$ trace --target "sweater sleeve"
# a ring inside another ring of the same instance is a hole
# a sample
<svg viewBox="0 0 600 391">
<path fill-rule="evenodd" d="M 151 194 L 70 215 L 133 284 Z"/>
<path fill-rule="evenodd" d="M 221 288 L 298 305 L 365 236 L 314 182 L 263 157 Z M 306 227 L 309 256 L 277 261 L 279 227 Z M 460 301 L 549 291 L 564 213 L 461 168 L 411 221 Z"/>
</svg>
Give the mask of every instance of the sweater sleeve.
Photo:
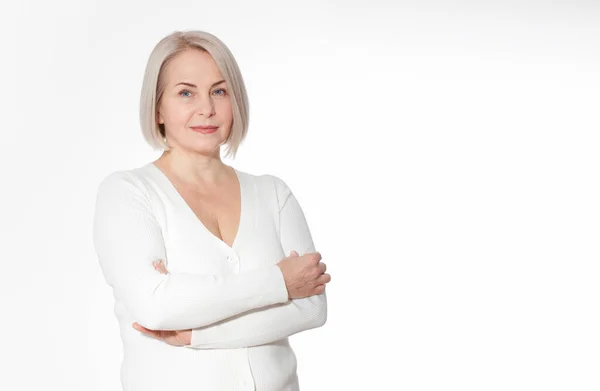
<svg viewBox="0 0 600 391">
<path fill-rule="evenodd" d="M 191 344 L 184 347 L 196 349 L 223 348 L 236 348 L 260 345 L 273 342 L 287 337 L 302 331 L 319 327 L 326 323 L 327 313 L 326 292 L 301 299 L 293 299 L 288 302 L 254 310 L 206 327 L 196 328 L 192 330 Z M 316 252 L 303 210 L 292 192 L 285 182 L 277 177 L 271 176 L 274 182 L 278 197 L 280 224 L 280 238 L 282 247 L 286 256 L 294 249 L 301 255 L 308 252 Z"/>
<path fill-rule="evenodd" d="M 100 183 L 97 192 L 93 225 L 93 242 L 105 280 L 113 289 L 115 300 L 122 301 L 137 322 L 147 328 L 155 330 L 174 330 L 189 329 L 214 323 L 246 311 L 288 301 L 288 294 L 281 270 L 275 265 L 229 276 L 176 273 L 162 274 L 155 270 L 152 263 L 158 260 L 166 260 L 166 251 L 161 229 L 155 217 L 143 183 L 126 171 L 116 171 L 109 175 Z"/>
</svg>

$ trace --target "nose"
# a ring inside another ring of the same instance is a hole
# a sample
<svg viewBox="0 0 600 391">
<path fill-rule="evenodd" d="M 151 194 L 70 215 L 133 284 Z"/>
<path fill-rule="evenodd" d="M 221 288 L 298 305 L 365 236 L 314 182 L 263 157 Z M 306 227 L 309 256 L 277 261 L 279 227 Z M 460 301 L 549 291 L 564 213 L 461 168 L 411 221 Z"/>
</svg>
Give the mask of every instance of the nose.
<svg viewBox="0 0 600 391">
<path fill-rule="evenodd" d="M 210 117 L 215 114 L 214 110 L 214 106 L 213 102 L 211 98 L 208 98 L 204 99 L 199 99 L 195 112 L 200 115 L 202 115 L 206 117 Z"/>
</svg>

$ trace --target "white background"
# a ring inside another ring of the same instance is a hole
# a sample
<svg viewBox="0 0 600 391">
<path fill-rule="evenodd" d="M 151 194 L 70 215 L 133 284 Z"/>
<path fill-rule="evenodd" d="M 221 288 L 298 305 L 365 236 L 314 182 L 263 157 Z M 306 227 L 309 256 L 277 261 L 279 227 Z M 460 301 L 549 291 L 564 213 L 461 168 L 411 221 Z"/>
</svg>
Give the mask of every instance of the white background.
<svg viewBox="0 0 600 391">
<path fill-rule="evenodd" d="M 225 162 L 249 173 L 272 173 L 286 180 L 303 206 L 317 246 L 333 277 L 328 289 L 329 317 L 326 326 L 293 336 L 302 390 L 598 390 L 600 386 L 599 254 L 600 250 L 600 4 L 596 1 L 433 2 L 429 1 L 237 1 L 38 1 L 3 2 L 0 10 L 1 62 L 1 247 L 3 254 L 0 390 L 119 390 L 121 343 L 112 307 L 112 293 L 102 278 L 91 240 L 92 217 L 97 184 L 110 171 L 140 166 L 160 156 L 143 142 L 138 121 L 139 92 L 147 58 L 157 41 L 174 30 L 203 29 L 220 37 L 235 55 L 247 84 L 251 108 L 250 130 L 236 160 Z"/>
</svg>

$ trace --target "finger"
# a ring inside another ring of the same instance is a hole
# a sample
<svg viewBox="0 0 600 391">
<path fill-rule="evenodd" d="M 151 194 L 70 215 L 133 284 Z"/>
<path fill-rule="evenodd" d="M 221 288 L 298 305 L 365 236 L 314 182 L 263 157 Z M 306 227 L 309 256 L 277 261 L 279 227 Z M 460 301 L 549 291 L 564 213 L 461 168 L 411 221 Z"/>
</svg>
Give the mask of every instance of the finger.
<svg viewBox="0 0 600 391">
<path fill-rule="evenodd" d="M 315 294 L 320 294 L 324 292 L 325 290 L 325 285 L 318 285 L 317 287 L 316 285 L 314 292 L 315 290 Z"/>
<path fill-rule="evenodd" d="M 325 273 L 323 274 L 317 278 L 316 283 L 319 284 L 325 284 L 330 282 L 331 280 L 331 276 L 329 275 L 331 274 Z"/>
<path fill-rule="evenodd" d="M 312 253 L 312 259 L 315 264 L 317 264 L 320 260 L 321 262 L 322 257 L 320 253 L 319 252 L 316 252 Z"/>
<path fill-rule="evenodd" d="M 160 272 L 162 274 L 168 274 L 167 268 L 162 265 L 160 265 L 156 270 Z"/>
<path fill-rule="evenodd" d="M 160 272 L 158 273 L 164 274 L 168 274 L 168 272 L 164 263 L 161 259 L 160 261 L 155 261 L 153 262 L 153 266 L 155 269 L 156 270 Z"/>
<path fill-rule="evenodd" d="M 150 331 L 152 330 L 148 329 L 136 322 L 135 321 L 132 325 L 134 329 L 145 332 L 146 331 Z"/>
<path fill-rule="evenodd" d="M 294 250 L 292 250 L 289 255 L 288 257 L 296 257 L 300 255 Z"/>
<path fill-rule="evenodd" d="M 135 322 L 132 325 L 133 328 L 141 332 L 146 333 L 152 332 L 153 331 L 142 326 L 139 323 Z"/>
<path fill-rule="evenodd" d="M 319 262 L 318 266 L 321 272 L 322 273 L 320 274 L 325 273 L 325 272 L 327 268 L 325 263 L 323 262 Z"/>
</svg>

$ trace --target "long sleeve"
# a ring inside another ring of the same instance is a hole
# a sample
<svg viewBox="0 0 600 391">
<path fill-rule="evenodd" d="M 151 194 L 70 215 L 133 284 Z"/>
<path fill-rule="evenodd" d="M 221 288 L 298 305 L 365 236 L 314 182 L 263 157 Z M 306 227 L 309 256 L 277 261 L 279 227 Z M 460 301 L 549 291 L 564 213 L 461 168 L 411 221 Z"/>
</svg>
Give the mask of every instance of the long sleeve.
<svg viewBox="0 0 600 391">
<path fill-rule="evenodd" d="M 123 302 L 137 322 L 147 328 L 157 330 L 179 330 L 208 325 L 241 313 L 258 308 L 288 301 L 288 294 L 281 270 L 275 265 L 231 276 L 203 275 L 179 273 L 173 274 L 160 274 L 152 266 L 153 261 L 166 259 L 166 251 L 161 229 L 154 215 L 149 199 L 142 182 L 126 171 L 117 171 L 107 176 L 100 184 L 97 193 L 93 226 L 93 242 L 105 280 L 113 289 L 115 299 Z"/>
<path fill-rule="evenodd" d="M 321 294 L 299 299 L 294 299 L 282 304 L 278 304 L 254 310 L 222 321 L 216 324 L 193 329 L 192 333 L 191 344 L 185 347 L 196 349 L 229 348 L 236 348 L 260 345 L 276 341 L 302 331 L 319 327 L 325 323 L 327 318 L 327 305 L 325 291 Z M 294 249 L 301 255 L 308 252 L 316 252 L 305 216 L 301 207 L 293 193 L 283 180 L 271 175 L 277 192 L 279 210 L 279 222 L 281 244 L 286 256 Z"/>
</svg>

